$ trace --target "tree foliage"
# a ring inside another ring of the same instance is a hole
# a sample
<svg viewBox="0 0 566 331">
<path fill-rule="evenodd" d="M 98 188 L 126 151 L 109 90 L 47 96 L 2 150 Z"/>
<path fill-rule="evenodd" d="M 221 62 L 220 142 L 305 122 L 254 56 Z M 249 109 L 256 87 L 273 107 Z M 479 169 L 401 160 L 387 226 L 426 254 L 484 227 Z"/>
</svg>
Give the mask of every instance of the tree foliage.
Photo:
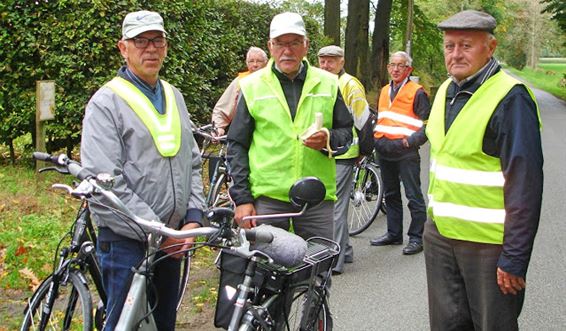
<svg viewBox="0 0 566 331">
<path fill-rule="evenodd" d="M 562 0 L 541 0 L 542 3 L 547 4 L 543 12 L 552 14 L 551 18 L 556 21 L 563 32 L 566 32 L 566 3 Z"/>
</svg>

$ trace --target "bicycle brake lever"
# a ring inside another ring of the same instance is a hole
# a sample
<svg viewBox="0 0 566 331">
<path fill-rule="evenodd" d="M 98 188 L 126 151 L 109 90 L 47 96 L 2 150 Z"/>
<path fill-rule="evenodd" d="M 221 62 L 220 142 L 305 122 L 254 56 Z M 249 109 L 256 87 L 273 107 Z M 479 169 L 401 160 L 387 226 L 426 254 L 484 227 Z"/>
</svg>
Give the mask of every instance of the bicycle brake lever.
<svg viewBox="0 0 566 331">
<path fill-rule="evenodd" d="M 51 187 L 55 189 L 61 189 L 66 190 L 68 194 L 72 194 L 73 192 L 73 188 L 71 186 L 64 184 L 53 184 Z"/>
<path fill-rule="evenodd" d="M 69 174 L 69 171 L 65 168 L 61 167 L 57 167 L 53 166 L 51 167 L 47 167 L 39 169 L 38 172 L 40 173 L 48 171 L 56 171 L 62 174 Z"/>
</svg>

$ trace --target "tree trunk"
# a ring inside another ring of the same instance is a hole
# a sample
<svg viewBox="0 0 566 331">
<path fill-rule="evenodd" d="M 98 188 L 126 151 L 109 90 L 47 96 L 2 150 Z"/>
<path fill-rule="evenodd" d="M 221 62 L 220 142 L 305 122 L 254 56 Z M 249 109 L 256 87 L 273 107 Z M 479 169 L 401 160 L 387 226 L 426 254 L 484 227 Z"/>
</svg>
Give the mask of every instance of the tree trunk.
<svg viewBox="0 0 566 331">
<path fill-rule="evenodd" d="M 412 56 L 412 41 L 413 23 L 414 13 L 413 15 L 414 5 L 414 1 L 412 0 L 407 0 L 407 24 L 405 34 L 404 42 L 405 48 L 405 52 Z"/>
<path fill-rule="evenodd" d="M 367 54 L 369 48 L 368 43 L 369 8 L 369 0 L 348 1 L 348 14 L 345 43 L 345 71 L 355 76 L 360 77 L 365 74 L 366 69 L 368 65 Z"/>
<path fill-rule="evenodd" d="M 345 71 L 353 75 L 357 74 L 356 73 L 358 61 L 357 54 L 357 36 L 360 24 L 360 10 L 359 1 L 348 1 L 348 12 L 346 29 L 345 34 Z"/>
<path fill-rule="evenodd" d="M 340 46 L 340 0 L 325 0 L 324 13 L 324 35 L 332 39 L 332 44 Z"/>
<path fill-rule="evenodd" d="M 14 139 L 8 138 L 8 142 L 10 154 L 11 165 L 15 165 L 16 156 L 15 154 L 15 150 L 13 142 L 13 140 Z"/>
<path fill-rule="evenodd" d="M 358 64 L 355 76 L 359 78 L 362 84 L 365 86 L 371 81 L 371 76 L 369 70 L 371 64 L 369 61 L 369 11 L 370 0 L 359 0 L 360 10 L 360 25 L 357 36 L 358 50 L 357 54 L 358 56 Z"/>
<path fill-rule="evenodd" d="M 388 80 L 386 67 L 389 59 L 389 39 L 390 29 L 389 29 L 392 6 L 392 0 L 380 0 L 377 5 L 375 18 L 374 29 L 372 40 L 372 46 L 371 65 L 369 67 L 371 70 L 371 86 L 366 86 L 367 89 L 371 89 L 374 86 L 381 87 L 387 84 L 387 80 Z"/>
</svg>

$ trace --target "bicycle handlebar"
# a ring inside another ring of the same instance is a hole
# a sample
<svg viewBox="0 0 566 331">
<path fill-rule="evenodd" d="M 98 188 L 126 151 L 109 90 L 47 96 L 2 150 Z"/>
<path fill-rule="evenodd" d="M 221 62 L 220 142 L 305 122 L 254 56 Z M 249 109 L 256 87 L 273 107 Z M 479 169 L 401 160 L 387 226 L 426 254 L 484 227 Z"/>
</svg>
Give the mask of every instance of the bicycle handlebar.
<svg viewBox="0 0 566 331">
<path fill-rule="evenodd" d="M 113 192 L 109 190 L 113 181 L 112 177 L 104 174 L 94 175 L 89 171 L 85 169 L 77 162 L 70 159 L 64 154 L 57 156 L 53 156 L 49 154 L 40 152 L 33 152 L 34 159 L 52 163 L 66 170 L 72 175 L 83 181 L 76 189 L 70 191 L 70 194 L 76 197 L 83 197 L 87 198 L 93 194 L 100 194 L 107 198 L 112 207 L 150 232 L 177 239 L 181 239 L 190 238 L 198 236 L 211 236 L 222 232 L 223 228 L 211 227 L 203 227 L 187 230 L 177 230 L 167 227 L 164 223 L 153 220 L 146 220 L 134 214 Z M 241 229 L 247 240 L 259 243 L 271 243 L 273 239 L 273 234 L 259 231 L 252 229 Z M 232 216 L 225 212 L 222 216 Z M 223 236 L 228 236 L 225 232 Z"/>
</svg>

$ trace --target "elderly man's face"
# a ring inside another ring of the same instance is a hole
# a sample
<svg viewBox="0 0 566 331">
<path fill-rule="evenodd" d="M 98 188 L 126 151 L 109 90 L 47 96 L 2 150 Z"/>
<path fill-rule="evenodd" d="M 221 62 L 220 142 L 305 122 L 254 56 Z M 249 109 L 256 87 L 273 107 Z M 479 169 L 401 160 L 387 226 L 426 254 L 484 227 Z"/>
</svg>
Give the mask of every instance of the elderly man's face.
<svg viewBox="0 0 566 331">
<path fill-rule="evenodd" d="M 164 60 L 167 54 L 167 43 L 162 32 L 158 31 L 147 31 L 131 39 L 119 41 L 118 46 L 122 55 L 126 60 L 128 67 L 132 72 L 145 81 L 151 84 L 156 84 L 158 75 Z M 144 48 L 142 44 L 146 44 Z"/>
<path fill-rule="evenodd" d="M 262 68 L 267 64 L 267 60 L 262 53 L 258 52 L 251 52 L 248 56 L 246 60 L 246 63 L 247 67 L 250 72 L 254 72 Z"/>
<path fill-rule="evenodd" d="M 491 58 L 496 48 L 497 42 L 494 38 L 490 38 L 488 33 L 483 31 L 465 30 L 447 30 L 444 34 L 444 54 L 446 67 L 449 74 L 459 81 L 471 76 L 480 70 Z"/>
<path fill-rule="evenodd" d="M 302 59 L 307 55 L 309 44 L 308 39 L 302 36 L 294 34 L 285 34 L 269 41 L 268 46 L 270 53 L 279 69 L 288 76 L 293 76 L 298 72 Z"/>
<path fill-rule="evenodd" d="M 342 69 L 344 66 L 344 59 L 343 57 L 333 56 L 319 56 L 318 61 L 319 59 L 319 67 L 324 70 L 325 70 L 334 74 L 339 74 Z"/>
<path fill-rule="evenodd" d="M 387 66 L 388 72 L 392 80 L 395 84 L 399 84 L 405 80 L 405 78 L 409 76 L 413 68 L 407 64 L 407 60 L 401 56 L 393 56 L 390 60 L 389 64 Z"/>
</svg>

